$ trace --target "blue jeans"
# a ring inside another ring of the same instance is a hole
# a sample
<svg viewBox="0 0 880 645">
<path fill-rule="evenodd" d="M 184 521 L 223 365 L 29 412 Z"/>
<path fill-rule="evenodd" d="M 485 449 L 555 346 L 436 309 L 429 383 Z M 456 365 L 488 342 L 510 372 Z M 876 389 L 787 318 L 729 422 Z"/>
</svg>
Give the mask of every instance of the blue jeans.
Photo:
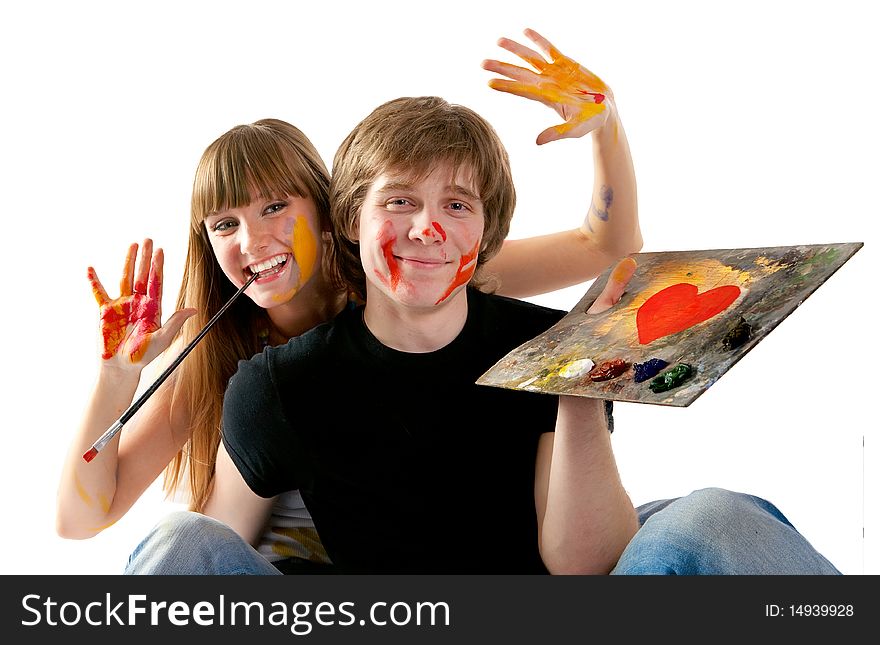
<svg viewBox="0 0 880 645">
<path fill-rule="evenodd" d="M 717 488 L 708 488 L 695 491 L 686 497 L 651 502 L 638 508 L 641 527 L 624 551 L 611 574 L 622 575 L 840 575 L 839 571 L 808 542 L 773 504 L 761 498 Z"/>
<path fill-rule="evenodd" d="M 612 573 L 620 575 L 655 574 L 665 575 L 776 574 L 840 574 L 838 570 L 812 547 L 775 506 L 757 497 L 715 488 L 706 488 L 680 498 L 651 502 L 638 508 L 641 527 L 624 551 Z M 160 522 L 134 551 L 125 570 L 125 574 L 238 575 L 280 575 L 280 571 L 224 524 L 197 513 L 175 512 Z"/>
</svg>

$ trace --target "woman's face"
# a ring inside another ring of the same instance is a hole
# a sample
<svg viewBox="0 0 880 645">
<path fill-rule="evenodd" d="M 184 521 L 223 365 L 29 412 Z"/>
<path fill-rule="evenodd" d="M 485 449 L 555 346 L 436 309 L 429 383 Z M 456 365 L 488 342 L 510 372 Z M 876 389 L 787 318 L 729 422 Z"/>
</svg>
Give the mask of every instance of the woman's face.
<svg viewBox="0 0 880 645">
<path fill-rule="evenodd" d="M 255 273 L 261 274 L 245 292 L 257 305 L 268 309 L 290 301 L 314 276 L 320 266 L 322 250 L 320 229 L 316 206 L 311 198 L 284 195 L 279 197 L 258 197 L 245 206 L 211 213 L 205 218 L 204 222 L 212 248 L 223 272 L 236 287 L 241 287 Z"/>
</svg>

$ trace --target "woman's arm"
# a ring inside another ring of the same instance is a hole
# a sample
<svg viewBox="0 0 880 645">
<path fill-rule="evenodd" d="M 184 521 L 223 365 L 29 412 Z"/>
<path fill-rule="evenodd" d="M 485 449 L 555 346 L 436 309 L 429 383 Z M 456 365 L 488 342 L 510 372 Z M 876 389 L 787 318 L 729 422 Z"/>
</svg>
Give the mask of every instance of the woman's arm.
<svg viewBox="0 0 880 645">
<path fill-rule="evenodd" d="M 120 286 L 121 296 L 111 300 L 92 268 L 88 272 L 94 294 L 100 306 L 103 352 L 97 380 L 63 466 L 57 497 L 56 530 L 63 537 L 77 539 L 92 537 L 121 518 L 160 473 L 186 441 L 189 425 L 186 411 L 180 406 L 171 407 L 172 381 L 166 382 L 90 463 L 81 457 L 130 405 L 137 389 L 142 369 L 168 347 L 183 323 L 195 311 L 183 310 L 174 314 L 164 326 L 160 326 L 161 316 L 162 250 L 152 253 L 152 241 L 146 240 L 142 249 L 138 267 L 135 272 L 136 243 L 130 246 Z"/>
<path fill-rule="evenodd" d="M 499 45 L 527 61 L 536 71 L 493 60 L 484 61 L 483 68 L 505 76 L 511 80 L 493 79 L 489 85 L 495 89 L 541 102 L 555 110 L 565 120 L 562 124 L 548 128 L 536 139 L 539 145 L 562 138 L 578 138 L 592 132 L 593 174 L 592 199 L 579 228 L 531 238 L 506 241 L 500 253 L 486 264 L 486 273 L 497 278 L 497 293 L 515 297 L 525 297 L 562 288 L 593 279 L 616 260 L 641 249 L 642 239 L 638 216 L 636 181 L 628 143 L 611 89 L 596 76 L 575 61 L 563 55 L 548 41 L 532 30 L 525 31 L 543 52 L 544 56 L 514 41 L 501 38 Z"/>
</svg>

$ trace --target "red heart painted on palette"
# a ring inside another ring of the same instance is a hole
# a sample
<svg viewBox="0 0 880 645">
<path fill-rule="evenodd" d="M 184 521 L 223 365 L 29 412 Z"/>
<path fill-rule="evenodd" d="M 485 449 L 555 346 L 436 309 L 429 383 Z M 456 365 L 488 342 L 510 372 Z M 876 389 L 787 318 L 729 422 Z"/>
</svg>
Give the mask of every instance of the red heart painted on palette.
<svg viewBox="0 0 880 645">
<path fill-rule="evenodd" d="M 640 344 L 647 344 L 659 338 L 682 331 L 711 318 L 728 308 L 739 297 L 740 287 L 733 285 L 723 286 L 698 294 L 698 289 L 694 284 L 680 283 L 663 289 L 647 299 L 637 312 L 636 320 Z"/>
</svg>

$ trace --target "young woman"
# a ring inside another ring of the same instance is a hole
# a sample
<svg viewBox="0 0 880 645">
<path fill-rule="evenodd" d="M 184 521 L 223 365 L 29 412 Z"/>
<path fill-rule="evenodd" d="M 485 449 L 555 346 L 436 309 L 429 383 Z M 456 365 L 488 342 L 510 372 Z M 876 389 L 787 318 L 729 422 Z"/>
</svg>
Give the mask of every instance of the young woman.
<svg viewBox="0 0 880 645">
<path fill-rule="evenodd" d="M 146 240 L 136 261 L 137 245 L 130 246 L 118 298 L 110 298 L 91 268 L 89 274 L 100 307 L 104 350 L 96 384 L 64 466 L 58 498 L 57 531 L 66 538 L 89 538 L 121 518 L 164 469 L 167 490 L 187 489 L 191 508 L 225 522 L 272 561 L 327 561 L 308 512 L 296 490 L 273 499 L 259 498 L 248 489 L 220 445 L 220 420 L 224 387 L 240 362 L 270 345 L 279 345 L 340 313 L 354 297 L 324 270 L 335 260 L 326 254 L 329 225 L 329 174 L 314 146 L 297 128 L 280 120 L 268 119 L 230 129 L 206 149 L 197 169 L 193 189 L 189 245 L 177 312 L 161 325 L 162 252 Z M 550 63 L 517 42 L 501 39 L 500 46 L 534 64 L 538 73 L 491 60 L 483 65 L 514 80 L 491 82 L 494 88 L 546 103 L 565 120 L 539 136 L 538 143 L 592 133 L 594 162 L 593 199 L 580 228 L 504 244 L 499 253 L 477 271 L 483 287 L 502 295 L 524 297 L 591 280 L 618 258 L 641 249 L 634 174 L 630 154 L 611 91 L 597 77 L 532 32 L 526 32 L 550 57 Z M 90 464 L 81 457 L 131 403 L 144 367 L 163 352 L 170 362 L 254 271 L 261 274 L 154 395 Z"/>
</svg>

